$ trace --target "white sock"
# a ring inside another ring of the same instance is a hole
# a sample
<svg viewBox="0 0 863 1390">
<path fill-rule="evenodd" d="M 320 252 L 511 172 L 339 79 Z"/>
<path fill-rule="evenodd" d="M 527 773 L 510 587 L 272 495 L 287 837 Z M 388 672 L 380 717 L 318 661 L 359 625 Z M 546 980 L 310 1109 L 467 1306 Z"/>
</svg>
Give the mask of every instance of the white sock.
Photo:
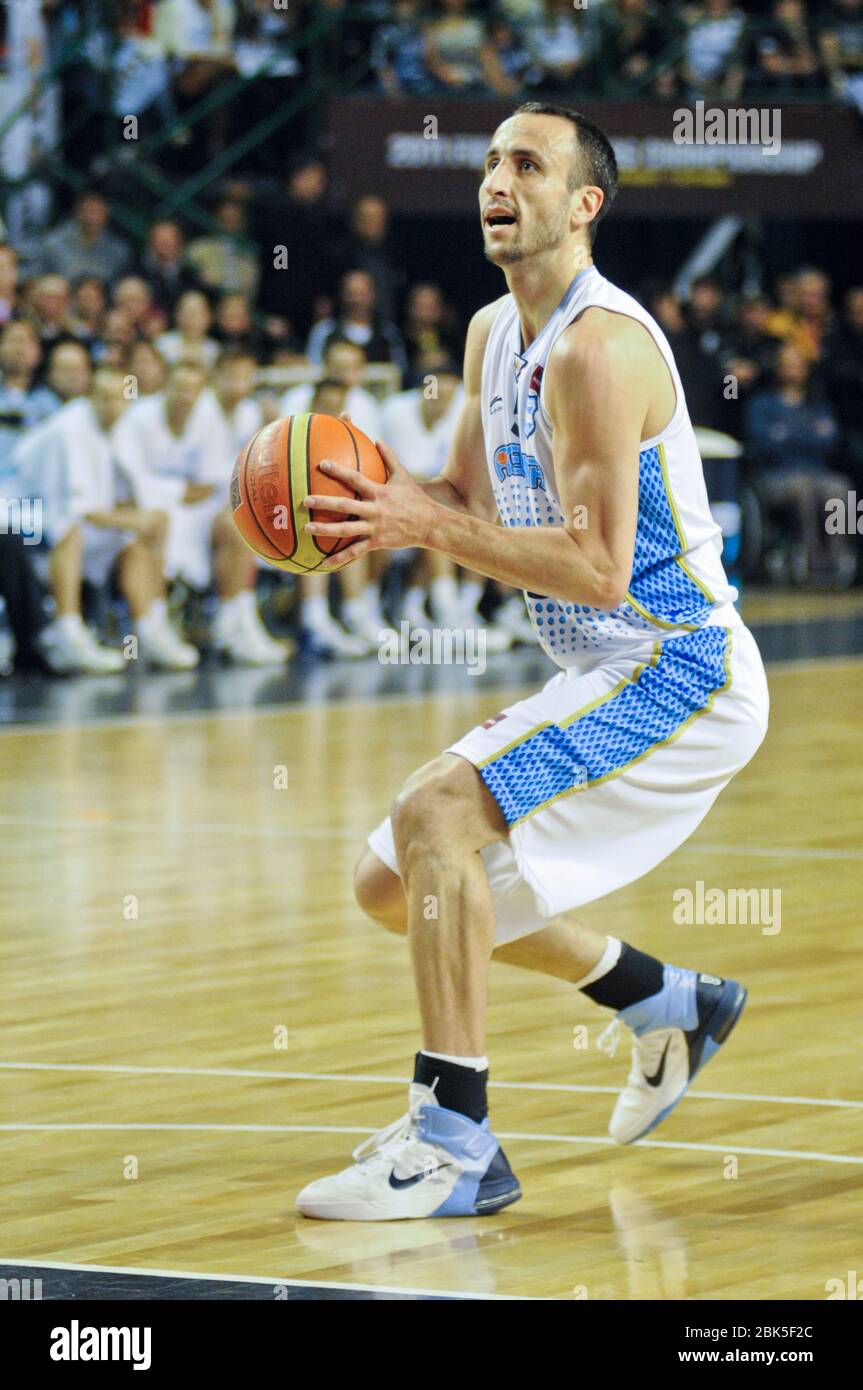
<svg viewBox="0 0 863 1390">
<path fill-rule="evenodd" d="M 358 623 L 369 616 L 363 596 L 344 600 L 342 604 L 342 610 L 345 620 L 349 623 Z"/>
<path fill-rule="evenodd" d="M 332 620 L 326 595 L 315 595 L 315 596 L 303 598 L 302 609 L 302 622 L 304 627 L 308 629 L 329 624 Z"/>
<path fill-rule="evenodd" d="M 489 1064 L 487 1056 L 475 1057 L 461 1056 L 431 1052 L 423 1048 L 421 1051 L 422 1055 L 433 1059 L 442 1060 L 478 1071 L 482 1071 L 488 1069 Z"/>
<path fill-rule="evenodd" d="M 452 576 L 446 575 L 432 579 L 430 590 L 435 613 L 445 614 L 458 608 L 459 599 L 458 590 L 455 580 Z"/>
<path fill-rule="evenodd" d="M 163 597 L 154 601 L 147 613 L 146 617 L 156 623 L 162 623 L 167 621 L 167 602 Z"/>
<path fill-rule="evenodd" d="M 367 584 L 361 597 L 366 612 L 373 622 L 382 626 L 384 621 L 381 605 L 379 584 L 375 581 Z"/>
<path fill-rule="evenodd" d="M 404 617 L 413 624 L 420 624 L 426 621 L 424 606 L 425 592 L 421 586 L 410 586 L 405 593 L 404 602 Z"/>
<path fill-rule="evenodd" d="M 461 591 L 461 604 L 464 612 L 473 615 L 477 610 L 482 597 L 485 585 L 479 581 L 467 580 L 462 582 Z"/>
<path fill-rule="evenodd" d="M 594 967 L 582 978 L 575 982 L 576 988 L 582 989 L 600 979 L 610 972 L 618 962 L 623 945 L 619 939 L 609 936 L 604 953 Z"/>
</svg>

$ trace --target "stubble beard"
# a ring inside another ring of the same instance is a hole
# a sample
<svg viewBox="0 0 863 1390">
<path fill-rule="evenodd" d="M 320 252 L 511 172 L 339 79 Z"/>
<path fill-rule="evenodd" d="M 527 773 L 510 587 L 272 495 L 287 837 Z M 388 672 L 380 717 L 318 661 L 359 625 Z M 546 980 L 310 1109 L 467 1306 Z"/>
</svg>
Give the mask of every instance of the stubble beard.
<svg viewBox="0 0 863 1390">
<path fill-rule="evenodd" d="M 502 247 L 496 251 L 485 244 L 485 254 L 487 259 L 499 267 L 509 266 L 545 252 L 556 250 L 564 241 L 569 232 L 569 207 L 561 209 L 558 215 L 545 221 L 537 226 L 532 237 L 524 241 L 520 241 L 521 225 L 516 223 L 517 229 L 513 243 L 508 247 Z"/>
</svg>

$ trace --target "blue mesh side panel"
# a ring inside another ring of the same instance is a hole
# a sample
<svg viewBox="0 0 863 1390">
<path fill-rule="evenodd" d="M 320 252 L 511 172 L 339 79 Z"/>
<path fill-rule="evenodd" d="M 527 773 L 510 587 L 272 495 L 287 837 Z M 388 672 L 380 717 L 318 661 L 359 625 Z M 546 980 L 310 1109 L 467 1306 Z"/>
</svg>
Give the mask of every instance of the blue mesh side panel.
<svg viewBox="0 0 863 1390">
<path fill-rule="evenodd" d="M 613 776 L 674 736 L 691 717 L 709 708 L 716 693 L 728 683 L 726 666 L 731 637 L 724 628 L 711 627 L 663 642 L 657 665 L 644 668 L 640 677 L 571 723 L 544 725 L 514 747 L 495 756 L 477 769 L 501 808 L 510 827 L 560 795 L 588 787 Z"/>
</svg>

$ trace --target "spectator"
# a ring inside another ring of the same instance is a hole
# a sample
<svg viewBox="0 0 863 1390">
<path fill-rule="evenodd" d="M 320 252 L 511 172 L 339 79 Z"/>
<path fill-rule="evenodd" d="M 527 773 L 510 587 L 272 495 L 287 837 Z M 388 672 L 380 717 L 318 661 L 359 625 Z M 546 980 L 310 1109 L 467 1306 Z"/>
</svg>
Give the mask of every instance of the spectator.
<svg viewBox="0 0 863 1390">
<path fill-rule="evenodd" d="M 88 351 L 81 343 L 71 342 L 63 342 L 53 348 L 48 357 L 46 376 L 46 385 L 55 395 L 57 408 L 76 398 L 86 396 L 91 392 L 92 364 Z"/>
<path fill-rule="evenodd" d="M 434 84 L 426 62 L 426 41 L 421 21 L 419 0 L 395 0 L 392 20 L 379 26 L 373 34 L 371 49 L 371 65 L 382 91 L 391 96 L 420 96 L 431 92 Z"/>
<path fill-rule="evenodd" d="M 710 357 L 719 351 L 724 323 L 722 286 L 719 281 L 711 275 L 701 275 L 691 282 L 685 315 L 689 330 L 697 339 L 700 350 Z"/>
<path fill-rule="evenodd" d="M 357 200 L 350 214 L 350 235 L 344 259 L 344 269 L 355 268 L 366 271 L 375 283 L 377 311 L 383 319 L 396 320 L 397 307 L 405 282 L 404 273 L 398 269 L 388 244 L 389 224 L 389 208 L 383 199 L 374 195 L 364 195 Z"/>
<path fill-rule="evenodd" d="M 680 21 L 670 12 L 648 0 L 608 0 L 600 9 L 596 22 L 595 55 L 600 88 L 603 94 L 621 96 L 642 90 L 649 85 L 654 95 L 669 95 L 667 75 L 671 76 L 672 93 L 677 81 L 674 61 L 670 56 L 681 41 L 683 33 Z"/>
<path fill-rule="evenodd" d="M 326 379 L 336 381 L 347 389 L 347 411 L 356 425 L 372 439 L 378 438 L 380 428 L 379 407 L 376 398 L 361 385 L 366 365 L 366 354 L 362 347 L 348 339 L 332 337 L 326 345 L 323 361 L 323 374 Z M 311 409 L 314 389 L 310 384 L 288 389 L 279 402 L 278 413 L 282 416 L 305 413 Z"/>
<path fill-rule="evenodd" d="M 113 366 L 119 369 L 125 366 L 129 353 L 136 339 L 134 326 L 126 312 L 119 308 L 112 308 L 106 315 L 102 339 L 94 345 L 92 352 L 94 359 L 99 365 Z"/>
<path fill-rule="evenodd" d="M 169 365 L 173 365 L 181 360 L 188 362 L 197 361 L 208 371 L 213 365 L 220 349 L 216 340 L 208 335 L 212 320 L 212 313 L 205 295 L 197 291 L 187 291 L 178 302 L 174 318 L 175 328 L 159 336 L 156 341 L 156 347 Z"/>
<path fill-rule="evenodd" d="M 113 307 L 124 312 L 130 323 L 136 336 L 146 336 L 146 330 L 152 307 L 151 293 L 147 282 L 139 276 L 127 276 L 116 284 L 113 296 Z"/>
<path fill-rule="evenodd" d="M 746 71 L 745 95 L 769 99 L 778 93 L 791 94 L 801 91 L 815 93 L 825 87 L 815 40 L 810 28 L 803 0 L 773 0 L 770 17 L 754 24 L 744 50 L 743 60 Z"/>
<path fill-rule="evenodd" d="M 212 331 L 222 348 L 239 347 L 250 353 L 253 358 L 260 361 L 263 356 L 263 335 L 255 328 L 249 301 L 246 295 L 235 291 L 222 296 L 217 305 L 214 325 Z"/>
<path fill-rule="evenodd" d="M 428 22 L 426 29 L 426 61 L 430 73 L 441 88 L 464 95 L 482 94 L 490 87 L 494 90 L 495 74 L 490 64 L 491 50 L 486 41 L 482 22 L 468 13 L 469 0 L 437 0 L 438 17 Z"/>
<path fill-rule="evenodd" d="M 542 22 L 531 27 L 528 40 L 533 63 L 539 74 L 539 86 L 542 93 L 554 95 L 570 88 L 577 74 L 585 68 L 591 53 L 584 11 L 574 11 L 569 0 L 545 0 L 545 14 Z"/>
<path fill-rule="evenodd" d="M 233 0 L 161 0 L 156 12 L 155 36 L 162 49 L 176 64 L 174 95 L 180 108 L 185 108 L 197 102 L 233 72 L 236 67 L 232 46 L 235 11 Z M 226 106 L 216 106 L 206 121 L 206 157 L 211 159 L 221 152 L 226 139 L 228 114 Z"/>
<path fill-rule="evenodd" d="M 767 326 L 771 311 L 769 302 L 765 296 L 756 293 L 744 297 L 740 303 L 734 324 L 724 338 L 722 346 L 722 359 L 724 367 L 735 374 L 741 386 L 747 391 L 760 384 L 773 367 L 777 348 L 777 338 L 768 331 Z"/>
<path fill-rule="evenodd" d="M 59 275 L 72 282 L 84 276 L 91 276 L 105 282 L 112 281 L 124 272 L 132 257 L 127 243 L 106 229 L 109 215 L 106 202 L 101 194 L 91 190 L 82 194 L 76 201 L 72 218 L 61 224 L 43 239 L 39 261 L 39 267 L 43 275 L 52 274 Z"/>
<path fill-rule="evenodd" d="M 259 303 L 268 314 L 283 315 L 290 305 L 289 318 L 304 340 L 319 310 L 320 303 L 338 274 L 338 258 L 334 250 L 342 242 L 342 225 L 330 202 L 326 167 L 317 156 L 302 155 L 296 160 L 290 172 L 285 194 L 281 197 L 269 195 L 260 202 L 256 215 L 255 239 L 262 248 L 262 278 Z"/>
<path fill-rule="evenodd" d="M 215 215 L 220 230 L 215 234 L 198 238 L 188 244 L 186 259 L 201 286 L 211 292 L 225 293 L 235 291 L 255 299 L 260 281 L 259 257 L 246 238 L 246 213 L 242 202 L 227 198 L 218 205 Z"/>
<path fill-rule="evenodd" d="M 441 360 L 460 356 L 463 336 L 456 331 L 441 290 L 436 284 L 420 283 L 412 287 L 406 304 L 404 337 L 409 363 L 409 379 L 411 387 L 420 385 L 424 369 L 431 359 Z"/>
<path fill-rule="evenodd" d="M 74 322 L 71 316 L 69 286 L 67 281 L 60 275 L 51 274 L 41 276 L 34 282 L 29 298 L 29 316 L 39 336 L 44 354 L 58 341 L 75 339 Z"/>
<path fill-rule="evenodd" d="M 352 270 L 343 275 L 340 283 L 339 308 L 337 315 L 323 320 L 316 324 L 309 336 L 306 355 L 315 366 L 321 364 L 327 340 L 332 336 L 345 337 L 364 348 L 368 362 L 393 362 L 403 374 L 407 367 L 404 345 L 397 327 L 390 321 L 381 319 L 376 313 L 376 293 L 373 280 L 366 271 Z"/>
<path fill-rule="evenodd" d="M 10 244 L 0 244 L 0 325 L 7 323 L 15 316 L 17 309 L 17 296 L 19 265 L 17 252 Z"/>
<path fill-rule="evenodd" d="M 156 10 L 155 37 L 165 54 L 182 60 L 184 81 L 180 82 L 183 91 L 191 95 L 199 95 L 231 62 L 232 40 L 236 8 L 231 0 L 162 0 Z"/>
<path fill-rule="evenodd" d="M 842 321 L 825 345 L 826 377 L 827 392 L 842 431 L 843 454 L 849 472 L 853 473 L 853 482 L 863 496 L 863 286 L 849 289 L 845 297 Z"/>
<path fill-rule="evenodd" d="M 818 362 L 825 333 L 832 327 L 830 303 L 830 280 L 826 273 L 814 267 L 804 267 L 788 279 L 785 295 L 785 305 L 769 314 L 766 321 L 767 331 L 782 340 L 794 344 L 810 363 Z"/>
<path fill-rule="evenodd" d="M 105 286 L 101 280 L 91 277 L 83 277 L 75 284 L 69 321 L 71 329 L 76 339 L 90 351 L 100 339 L 104 330 L 104 321 L 106 306 L 106 297 Z"/>
<path fill-rule="evenodd" d="M 53 671 L 109 674 L 125 669 L 122 653 L 101 645 L 82 619 L 81 589 L 84 578 L 99 588 L 106 584 L 116 565 L 121 590 L 128 601 L 136 627 L 140 655 L 153 664 L 171 669 L 187 669 L 197 663 L 197 653 L 179 640 L 166 620 L 162 556 L 167 520 L 161 512 L 132 506 L 115 466 L 116 427 L 126 405 L 122 374 L 106 367 L 95 373 L 90 396 L 67 403 L 53 418 L 23 438 L 14 455 L 23 494 L 45 497 L 44 536 L 49 553 L 42 559 L 56 607 L 56 617 L 40 636 L 39 647 Z"/>
<path fill-rule="evenodd" d="M 166 365 L 161 355 L 152 343 L 144 339 L 133 344 L 128 354 L 127 367 L 135 389 L 132 399 L 136 399 L 157 394 L 164 389 L 166 377 Z"/>
<path fill-rule="evenodd" d="M 177 112 L 172 96 L 171 67 L 161 42 L 150 30 L 148 20 L 152 20 L 152 7 L 148 0 L 141 3 L 122 4 L 116 26 L 116 46 L 111 56 L 112 83 L 111 106 L 115 115 L 122 118 L 132 115 L 149 118 L 151 111 L 158 115 L 163 125 L 170 125 L 176 120 Z"/>
<path fill-rule="evenodd" d="M 274 660 L 272 650 L 264 656 L 257 617 L 250 595 L 256 574 L 255 560 L 232 523 L 227 507 L 227 478 L 232 460 L 226 457 L 227 430 L 200 401 L 206 382 L 205 370 L 196 362 L 179 361 L 171 367 L 164 392 L 138 401 L 128 411 L 116 433 L 117 457 L 139 507 L 164 509 L 170 518 L 164 559 L 168 578 L 181 578 L 194 589 L 205 590 L 215 576 L 219 603 L 211 637 L 217 650 L 239 664 L 269 664 Z M 279 660 L 284 660 L 285 650 L 280 648 Z"/>
<path fill-rule="evenodd" d="M 740 51 L 744 41 L 746 20 L 741 10 L 734 7 L 733 0 L 704 0 L 683 14 L 689 28 L 685 38 L 684 76 L 693 96 L 732 97 L 739 92 L 742 81 L 742 69 L 740 65 Z"/>
<path fill-rule="evenodd" d="M 728 398 L 729 416 L 728 432 L 736 436 L 741 433 L 743 425 L 742 411 L 745 402 L 752 393 L 772 377 L 778 343 L 776 338 L 766 330 L 770 311 L 769 303 L 764 296 L 756 294 L 744 298 L 739 307 L 735 323 L 723 338 L 719 359 L 723 374 L 732 376 L 736 384 L 737 396 Z"/>
<path fill-rule="evenodd" d="M 648 287 L 644 297 L 669 340 L 684 388 L 690 417 L 696 426 L 721 430 L 729 429 L 727 402 L 723 398 L 723 380 L 717 354 L 720 338 L 716 320 L 718 291 L 710 277 L 705 277 L 706 284 L 693 283 L 690 288 L 691 300 L 685 313 L 672 289 L 664 285 Z"/>
<path fill-rule="evenodd" d="M 0 332 L 0 496 L 14 496 L 14 471 L 12 456 L 15 444 L 24 431 L 31 429 L 54 412 L 57 403 L 53 393 L 44 386 L 35 384 L 37 369 L 42 358 L 42 351 L 36 331 L 29 321 L 13 320 Z"/>
<path fill-rule="evenodd" d="M 855 103 L 858 109 L 863 113 L 863 0 L 833 0 L 827 6 L 819 32 L 819 50 L 832 92 L 841 98 Z"/>
<path fill-rule="evenodd" d="M 504 94 L 515 96 L 526 87 L 535 86 L 541 77 L 541 71 L 533 62 L 529 46 L 516 27 L 503 20 L 491 20 L 488 26 L 488 42 L 500 73 L 500 79 L 497 90 Z"/>
<path fill-rule="evenodd" d="M 830 463 L 838 438 L 838 425 L 829 404 L 814 399 L 809 390 L 810 364 L 794 344 L 786 342 L 778 350 L 774 384 L 768 389 L 756 392 L 746 404 L 744 415 L 746 444 L 753 471 L 753 485 L 767 513 L 778 509 L 791 510 L 796 520 L 796 537 L 791 553 L 791 575 L 801 585 L 813 572 L 829 572 L 841 583 L 847 583 L 854 567 L 853 551 L 837 537 L 827 535 L 825 528 L 825 506 L 829 498 L 847 493 L 849 480 L 831 470 Z"/>
<path fill-rule="evenodd" d="M 153 224 L 150 231 L 146 248 L 141 258 L 141 270 L 150 288 L 153 302 L 168 315 L 172 315 L 180 296 L 195 286 L 194 274 L 184 261 L 184 241 L 181 229 L 175 221 L 163 219 Z"/>
</svg>

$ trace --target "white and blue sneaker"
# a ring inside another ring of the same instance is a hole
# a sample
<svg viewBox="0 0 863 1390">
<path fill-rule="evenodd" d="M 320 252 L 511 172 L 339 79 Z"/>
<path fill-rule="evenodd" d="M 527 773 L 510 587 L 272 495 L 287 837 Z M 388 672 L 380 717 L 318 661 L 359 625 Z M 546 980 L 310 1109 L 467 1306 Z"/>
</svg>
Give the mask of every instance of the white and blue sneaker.
<svg viewBox="0 0 863 1390">
<path fill-rule="evenodd" d="M 626 1085 L 618 1099 L 609 1124 L 610 1138 L 621 1144 L 631 1144 L 658 1126 L 681 1100 L 695 1075 L 727 1039 L 746 1003 L 747 991 L 740 983 L 665 964 L 663 988 L 657 993 L 619 1012 L 598 1041 L 603 1050 L 614 1052 L 610 1044 L 621 1022 L 633 1030 L 632 1067 Z"/>
<path fill-rule="evenodd" d="M 409 1087 L 409 1112 L 395 1123 L 373 1135 L 354 1150 L 354 1165 L 334 1175 L 312 1182 L 297 1195 L 296 1207 L 304 1216 L 327 1220 L 375 1221 L 490 1214 L 520 1199 L 520 1186 L 486 1119 L 479 1125 L 463 1115 L 439 1106 L 431 1089 L 416 1082 Z"/>
</svg>

